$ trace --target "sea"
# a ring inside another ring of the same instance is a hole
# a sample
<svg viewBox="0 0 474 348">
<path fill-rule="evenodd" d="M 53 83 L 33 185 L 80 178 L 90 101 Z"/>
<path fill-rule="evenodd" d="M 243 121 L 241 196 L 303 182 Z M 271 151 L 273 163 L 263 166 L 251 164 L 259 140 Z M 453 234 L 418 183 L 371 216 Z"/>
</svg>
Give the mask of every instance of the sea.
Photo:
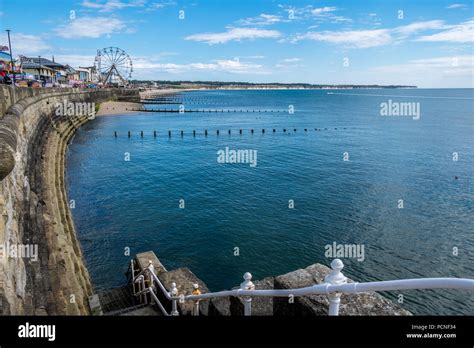
<svg viewBox="0 0 474 348">
<path fill-rule="evenodd" d="M 181 92 L 169 98 L 178 104 L 145 105 L 147 109 L 180 109 L 187 112 L 140 112 L 133 114 L 98 117 L 79 129 L 69 148 L 67 156 L 67 188 L 77 232 L 94 286 L 97 291 L 124 285 L 130 260 L 137 253 L 153 250 L 168 270 L 186 266 L 214 291 L 233 288 L 239 285 L 245 272 L 251 272 L 254 280 L 284 274 L 317 263 L 328 265 L 337 256 L 344 262 L 343 274 L 359 282 L 430 277 L 474 277 L 474 89 L 342 89 L 338 90 L 217 90 Z M 412 290 L 384 292 L 385 296 L 417 315 L 474 315 L 474 293 L 460 290 Z"/>
</svg>

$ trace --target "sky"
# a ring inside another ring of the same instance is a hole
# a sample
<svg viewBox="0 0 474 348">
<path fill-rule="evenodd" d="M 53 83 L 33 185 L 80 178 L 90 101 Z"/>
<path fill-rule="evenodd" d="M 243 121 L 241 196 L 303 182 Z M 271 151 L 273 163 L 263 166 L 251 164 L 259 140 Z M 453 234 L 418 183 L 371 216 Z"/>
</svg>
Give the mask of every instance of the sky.
<svg viewBox="0 0 474 348">
<path fill-rule="evenodd" d="M 359 1 L 201 0 L 58 0 L 0 0 L 0 45 L 8 45 L 5 29 L 11 29 L 12 50 L 14 55 L 55 57 L 55 61 L 76 67 L 93 65 L 96 50 L 111 46 L 121 48 L 131 56 L 134 69 L 132 77 L 137 79 L 230 81 L 332 84 L 347 84 L 414 85 L 427 88 L 474 88 L 474 22 L 473 1 L 461 0 L 369 0 Z"/>
</svg>

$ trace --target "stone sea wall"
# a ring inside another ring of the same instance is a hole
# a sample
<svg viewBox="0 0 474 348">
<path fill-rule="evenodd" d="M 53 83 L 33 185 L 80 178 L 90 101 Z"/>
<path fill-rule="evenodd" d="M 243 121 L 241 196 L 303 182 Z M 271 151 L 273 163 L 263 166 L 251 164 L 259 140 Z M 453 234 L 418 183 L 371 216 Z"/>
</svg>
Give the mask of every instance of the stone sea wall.
<svg viewBox="0 0 474 348">
<path fill-rule="evenodd" d="M 83 261 L 81 249 L 76 236 L 66 194 L 64 177 L 65 155 L 68 144 L 78 127 L 89 120 L 88 114 L 69 116 L 57 116 L 55 111 L 59 103 L 100 103 L 108 100 L 139 101 L 138 91 L 111 89 L 42 89 L 18 88 L 14 90 L 9 86 L 0 86 L 0 314 L 24 315 L 89 314 L 87 299 L 93 291 L 88 273 Z M 18 255 L 13 253 L 21 249 L 32 254 Z M 37 248 L 37 258 L 32 257 L 34 248 Z"/>
</svg>

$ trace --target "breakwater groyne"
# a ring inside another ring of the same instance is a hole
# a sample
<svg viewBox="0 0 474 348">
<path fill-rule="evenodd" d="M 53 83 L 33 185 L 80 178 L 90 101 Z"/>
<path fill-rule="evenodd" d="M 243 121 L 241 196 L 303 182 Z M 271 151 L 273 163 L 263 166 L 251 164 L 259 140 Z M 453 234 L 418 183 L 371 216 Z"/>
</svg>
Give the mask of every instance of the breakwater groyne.
<svg viewBox="0 0 474 348">
<path fill-rule="evenodd" d="M 57 115 L 57 107 L 66 103 L 94 105 L 110 100 L 136 102 L 141 101 L 137 90 L 115 89 L 49 89 L 13 88 L 9 86 L 0 86 L 0 310 L 0 314 L 25 315 L 89 314 L 88 296 L 92 295 L 92 287 L 88 272 L 83 261 L 81 249 L 76 235 L 65 188 L 64 172 L 65 166 L 65 154 L 69 142 L 79 127 L 91 119 L 91 113 L 87 112 Z"/>
</svg>

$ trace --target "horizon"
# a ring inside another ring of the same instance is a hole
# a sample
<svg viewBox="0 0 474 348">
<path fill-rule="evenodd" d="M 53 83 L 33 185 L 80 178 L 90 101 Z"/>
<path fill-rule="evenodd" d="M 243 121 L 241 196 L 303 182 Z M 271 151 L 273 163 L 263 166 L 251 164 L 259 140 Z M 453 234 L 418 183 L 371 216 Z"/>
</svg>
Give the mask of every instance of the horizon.
<svg viewBox="0 0 474 348">
<path fill-rule="evenodd" d="M 215 0 L 187 1 L 121 0 L 37 1 L 25 1 L 14 3 L 0 0 L 1 45 L 9 45 L 5 29 L 10 29 L 13 55 L 40 56 L 75 67 L 93 65 L 97 49 L 113 46 L 122 48 L 130 55 L 134 66 L 133 80 L 199 81 L 297 84 L 334 85 L 401 85 L 422 88 L 474 88 L 472 45 L 474 36 L 474 21 L 472 3 L 468 1 L 440 1 L 434 4 L 421 1 L 386 3 L 379 1 L 368 1 L 362 4 L 345 1 L 264 1 L 254 2 L 229 0 L 225 2 Z"/>
</svg>

